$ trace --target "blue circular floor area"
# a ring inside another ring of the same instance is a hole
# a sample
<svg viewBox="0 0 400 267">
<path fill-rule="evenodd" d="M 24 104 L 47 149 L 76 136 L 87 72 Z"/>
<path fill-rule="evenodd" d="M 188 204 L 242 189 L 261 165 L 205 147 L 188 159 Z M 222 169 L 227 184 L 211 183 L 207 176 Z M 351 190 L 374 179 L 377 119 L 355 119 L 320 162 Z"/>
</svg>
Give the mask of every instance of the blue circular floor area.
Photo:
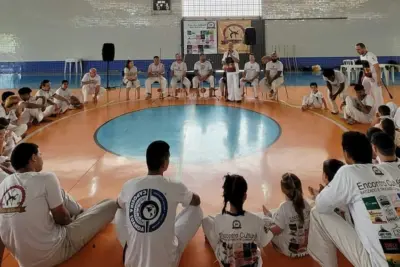
<svg viewBox="0 0 400 267">
<path fill-rule="evenodd" d="M 243 109 L 224 106 L 204 105 L 184 105 L 182 106 L 171 106 L 151 108 L 133 112 L 114 118 L 98 128 L 94 137 L 99 146 L 116 155 L 144 159 L 147 147 L 152 141 L 163 140 L 170 144 L 171 161 L 191 163 L 204 163 L 228 160 L 243 156 L 247 156 L 263 150 L 275 142 L 280 137 L 280 127 L 276 121 L 259 113 Z"/>
</svg>

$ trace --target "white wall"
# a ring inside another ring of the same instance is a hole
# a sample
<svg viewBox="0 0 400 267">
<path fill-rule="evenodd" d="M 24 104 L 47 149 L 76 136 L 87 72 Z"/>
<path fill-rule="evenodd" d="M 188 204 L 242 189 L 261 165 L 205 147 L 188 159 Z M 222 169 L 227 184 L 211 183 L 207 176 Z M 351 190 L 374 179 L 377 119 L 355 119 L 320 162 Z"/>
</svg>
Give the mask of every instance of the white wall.
<svg viewBox="0 0 400 267">
<path fill-rule="evenodd" d="M 400 32 L 398 28 L 398 17 L 397 13 L 400 9 L 400 0 L 360 0 L 356 1 L 342 0 L 327 1 L 307 0 L 297 0 L 297 5 L 289 0 L 271 0 L 274 4 L 280 2 L 278 13 L 264 10 L 266 18 L 272 19 L 291 18 L 334 17 L 348 17 L 348 19 L 340 20 L 266 20 L 266 46 L 269 53 L 277 47 L 283 56 L 284 45 L 289 46 L 290 55 L 291 57 L 294 44 L 297 57 L 332 57 L 355 56 L 354 45 L 359 42 L 363 42 L 375 53 L 382 56 L 400 56 Z M 306 5 L 310 4 L 315 1 L 315 8 Z M 293 4 L 288 5 L 289 1 Z"/>
<path fill-rule="evenodd" d="M 87 60 L 100 60 L 102 43 L 113 42 L 116 46 L 116 59 L 149 59 L 160 53 L 161 46 L 163 58 L 173 58 L 174 54 L 180 50 L 181 39 L 180 34 L 181 0 L 172 0 L 172 14 L 151 16 L 151 0 L 0 0 L 0 61 L 29 61 L 62 60 L 68 57 L 78 57 Z M 273 46 L 280 46 L 283 54 L 283 45 L 296 46 L 296 56 L 301 57 L 342 56 L 354 56 L 353 45 L 357 42 L 365 42 L 376 54 L 384 56 L 399 55 L 400 49 L 400 33 L 397 29 L 398 21 L 397 13 L 400 9 L 400 0 L 263 0 L 263 13 L 265 19 L 277 19 L 348 16 L 348 20 L 308 20 L 300 21 L 266 20 L 266 43 L 267 51 L 271 51 Z"/>
<path fill-rule="evenodd" d="M 68 57 L 79 57 L 88 60 L 101 59 L 101 53 L 102 43 L 111 42 L 116 45 L 116 59 L 125 59 L 129 57 L 137 59 L 150 59 L 155 55 L 159 55 L 161 46 L 163 57 L 172 58 L 174 54 L 180 50 L 180 15 L 181 5 L 180 0 L 172 1 L 173 15 L 163 15 L 151 16 L 151 0 L 145 0 L 45 0 L 1 0 L 0 9 L 0 61 L 29 61 L 62 60 Z"/>
</svg>

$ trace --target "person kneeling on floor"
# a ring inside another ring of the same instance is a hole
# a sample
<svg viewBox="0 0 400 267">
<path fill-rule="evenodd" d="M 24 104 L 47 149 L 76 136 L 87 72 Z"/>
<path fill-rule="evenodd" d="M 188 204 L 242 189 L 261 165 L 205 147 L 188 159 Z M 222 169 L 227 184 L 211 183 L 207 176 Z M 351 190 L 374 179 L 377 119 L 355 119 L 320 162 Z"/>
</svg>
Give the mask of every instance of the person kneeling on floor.
<svg viewBox="0 0 400 267">
<path fill-rule="evenodd" d="M 124 248 L 123 260 L 125 267 L 175 267 L 179 265 L 180 258 L 186 246 L 196 233 L 201 223 L 203 216 L 200 206 L 200 197 L 196 194 L 189 191 L 185 185 L 163 176 L 164 172 L 168 169 L 170 156 L 169 145 L 163 141 L 155 141 L 148 146 L 146 153 L 146 158 L 148 169 L 148 175 L 140 178 L 131 179 L 124 184 L 118 199 L 119 210 L 116 215 L 116 227 L 118 239 Z M 176 217 L 176 209 L 180 202 L 184 208 Z"/>
<path fill-rule="evenodd" d="M 322 94 L 318 89 L 318 84 L 314 82 L 310 84 L 311 94 L 303 97 L 302 108 L 303 111 L 310 109 L 320 109 L 324 106 L 325 109 L 327 109 L 327 105 L 325 100 Z"/>
<path fill-rule="evenodd" d="M 84 211 L 80 205 L 71 198 L 60 186 L 59 180 L 54 173 L 42 172 L 43 160 L 37 144 L 23 143 L 16 146 L 11 156 L 11 163 L 16 173 L 6 177 L 0 185 L 0 195 L 2 200 L 0 212 L 0 255 L 3 255 L 5 246 L 16 259 L 20 266 L 41 267 L 48 267 L 57 265 L 69 259 L 87 243 L 105 226 L 113 220 L 117 207 L 116 201 L 110 200 L 105 200 Z"/>
</svg>

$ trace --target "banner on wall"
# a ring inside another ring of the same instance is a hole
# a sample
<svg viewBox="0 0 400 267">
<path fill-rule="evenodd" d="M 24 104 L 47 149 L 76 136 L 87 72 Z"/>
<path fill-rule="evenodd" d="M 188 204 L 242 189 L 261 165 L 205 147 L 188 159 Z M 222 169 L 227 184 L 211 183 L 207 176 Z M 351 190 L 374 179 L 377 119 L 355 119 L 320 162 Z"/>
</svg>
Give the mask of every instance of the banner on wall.
<svg viewBox="0 0 400 267">
<path fill-rule="evenodd" d="M 235 49 L 240 53 L 249 53 L 249 45 L 244 44 L 244 40 L 245 30 L 247 27 L 251 27 L 251 20 L 222 20 L 218 22 L 218 53 L 225 53 L 228 49 L 228 43 L 231 42 L 234 44 Z"/>
<path fill-rule="evenodd" d="M 184 54 L 198 54 L 202 53 L 207 54 L 217 54 L 217 21 L 184 21 L 184 27 L 183 31 L 184 37 Z"/>
</svg>

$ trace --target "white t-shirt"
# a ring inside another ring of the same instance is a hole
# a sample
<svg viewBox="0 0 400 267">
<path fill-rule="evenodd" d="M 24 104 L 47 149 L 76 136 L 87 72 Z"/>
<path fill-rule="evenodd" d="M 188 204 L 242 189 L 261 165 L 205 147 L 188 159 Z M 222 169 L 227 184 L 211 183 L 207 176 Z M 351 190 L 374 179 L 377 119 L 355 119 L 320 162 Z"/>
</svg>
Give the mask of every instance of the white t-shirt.
<svg viewBox="0 0 400 267">
<path fill-rule="evenodd" d="M 252 62 L 247 62 L 244 67 L 244 71 L 246 72 L 246 79 L 253 79 L 260 71 L 260 67 L 258 63 L 257 62 L 251 63 Z"/>
<path fill-rule="evenodd" d="M 334 71 L 335 78 L 334 81 L 330 81 L 327 77 L 323 76 L 323 80 L 331 84 L 333 93 L 334 94 L 339 90 L 340 86 L 340 84 L 345 83 L 345 88 L 346 90 L 346 85 L 347 81 L 346 77 L 342 72 L 335 70 Z"/>
<path fill-rule="evenodd" d="M 211 63 L 208 61 L 203 62 L 197 61 L 194 66 L 194 70 L 196 71 L 197 70 L 201 76 L 205 76 L 209 74 L 209 72 L 213 70 Z"/>
<path fill-rule="evenodd" d="M 283 77 L 283 66 L 282 62 L 278 60 L 274 63 L 275 62 L 269 61 L 266 65 L 266 71 L 269 71 L 270 73 L 270 77 L 272 78 L 280 71 L 282 71 L 282 73 L 280 77 Z"/>
<path fill-rule="evenodd" d="M 101 78 L 97 73 L 95 77 L 91 77 L 90 74 L 91 73 L 86 73 L 83 77 L 81 81 L 84 82 L 92 81 L 96 81 L 97 82 L 93 84 L 89 84 L 90 86 L 94 86 L 101 85 Z"/>
<path fill-rule="evenodd" d="M 396 259 L 400 257 L 400 246 L 399 242 L 400 232 L 398 229 L 400 210 L 400 189 L 399 185 L 400 171 L 397 166 L 397 171 L 389 172 L 386 167 L 380 165 L 366 164 L 356 164 L 341 167 L 333 179 L 316 198 L 316 207 L 319 212 L 324 213 L 332 213 L 336 207 L 344 206 L 348 206 L 351 214 L 354 221 L 355 229 L 361 242 L 371 258 L 372 266 L 377 267 L 388 266 L 388 261 L 393 258 Z"/>
<path fill-rule="evenodd" d="M 66 236 L 66 229 L 59 225 L 55 224 L 53 217 L 51 216 L 50 209 L 56 208 L 63 203 L 59 181 L 55 175 L 56 174 L 45 172 L 40 173 L 32 172 L 26 173 L 16 173 L 6 177 L 0 185 L 0 236 L 5 245 L 16 258 L 20 266 L 42 266 L 46 261 L 54 256 L 53 254 L 58 250 Z"/>
<path fill-rule="evenodd" d="M 0 117 L 6 118 L 7 119 L 12 123 L 17 121 L 18 119 L 18 118 L 15 113 L 15 110 L 12 110 L 7 114 L 5 109 L 1 103 L 0 105 Z"/>
<path fill-rule="evenodd" d="M 71 97 L 71 93 L 69 89 L 70 88 L 68 88 L 64 90 L 60 87 L 60 89 L 59 87 L 55 93 L 56 94 L 65 98 L 69 100 Z"/>
<path fill-rule="evenodd" d="M 177 77 L 181 78 L 183 74 L 183 72 L 187 72 L 187 67 L 186 63 L 182 61 L 179 63 L 176 61 L 172 63 L 171 67 L 171 71 L 175 72 L 174 73 L 174 76 Z"/>
<path fill-rule="evenodd" d="M 44 91 L 46 90 L 39 89 L 36 94 L 35 96 L 38 97 L 43 97 L 47 100 L 51 100 L 55 93 L 55 91 L 51 89 L 48 91 Z"/>
<path fill-rule="evenodd" d="M 152 73 L 156 73 L 161 74 L 165 72 L 164 65 L 161 63 L 160 63 L 157 65 L 156 66 L 153 62 L 152 64 L 150 64 L 148 68 L 148 72 Z"/>
<path fill-rule="evenodd" d="M 364 64 L 369 63 L 366 65 L 369 65 L 369 68 L 364 68 L 365 72 L 371 72 L 374 80 L 377 81 L 377 74 L 375 69 L 373 65 L 378 64 L 379 64 L 378 60 L 376 55 L 370 52 L 368 52 L 364 55 L 360 55 L 360 59 Z"/>
<path fill-rule="evenodd" d="M 126 210 L 126 217 L 128 228 L 127 248 L 125 258 L 125 267 L 134 267 L 173 266 L 176 261 L 178 256 L 176 252 L 178 241 L 175 235 L 175 222 L 177 205 L 180 203 L 184 206 L 188 206 L 192 199 L 193 193 L 189 191 L 185 185 L 179 182 L 172 181 L 169 179 L 159 175 L 150 175 L 143 177 L 130 180 L 124 184 L 118 199 L 119 206 Z"/>
<path fill-rule="evenodd" d="M 258 267 L 262 266 L 262 261 L 260 249 L 265 247 L 272 238 L 272 233 L 268 231 L 263 220 L 256 215 L 248 212 L 245 212 L 243 216 L 234 215 L 227 213 L 218 215 L 215 217 L 214 232 L 218 239 L 218 241 L 215 252 L 217 259 L 221 264 L 221 266 L 251 266 Z"/>
<path fill-rule="evenodd" d="M 129 69 L 125 67 L 124 70 L 124 79 L 127 79 L 129 75 L 129 77 L 133 77 L 136 76 L 137 78 L 137 72 L 138 72 L 136 67 L 134 66 L 130 69 Z"/>
<path fill-rule="evenodd" d="M 310 102 L 315 106 L 321 106 L 323 105 L 323 101 L 322 101 L 324 98 L 321 92 L 319 91 L 318 90 L 315 94 L 312 90 L 309 96 L 309 97 L 311 100 Z"/>
<path fill-rule="evenodd" d="M 284 254 L 293 257 L 301 257 L 307 255 L 308 235 L 309 230 L 310 212 L 311 209 L 308 202 L 304 201 L 305 205 L 305 209 L 303 210 L 304 218 L 304 224 L 301 224 L 297 213 L 294 208 L 292 201 L 284 201 L 280 206 L 273 216 L 274 224 L 283 230 L 280 234 L 284 236 L 283 247 L 280 248 Z"/>
</svg>

